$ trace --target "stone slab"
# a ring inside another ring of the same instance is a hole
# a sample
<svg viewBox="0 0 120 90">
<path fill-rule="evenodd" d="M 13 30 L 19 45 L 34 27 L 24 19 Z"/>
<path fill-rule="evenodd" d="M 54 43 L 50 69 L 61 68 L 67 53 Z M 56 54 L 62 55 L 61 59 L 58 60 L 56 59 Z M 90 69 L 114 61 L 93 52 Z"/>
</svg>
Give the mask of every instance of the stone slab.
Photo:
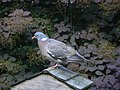
<svg viewBox="0 0 120 90">
<path fill-rule="evenodd" d="M 65 81 L 70 78 L 75 76 L 79 74 L 77 73 L 76 73 L 62 66 L 59 67 L 55 69 L 49 70 L 48 71 L 49 73 L 58 78 L 64 81 Z"/>
<path fill-rule="evenodd" d="M 43 74 L 40 75 L 32 79 L 28 80 L 25 81 L 11 88 L 11 90 L 74 90 L 65 84 L 59 81 L 53 77 L 49 75 Z"/>
<path fill-rule="evenodd" d="M 86 88 L 92 84 L 94 82 L 90 80 L 89 80 L 78 75 L 79 76 L 76 76 L 66 81 L 65 82 L 69 85 L 79 90 L 82 90 Z"/>
<path fill-rule="evenodd" d="M 37 76 L 37 75 L 31 79 L 25 81 L 11 88 L 13 89 L 10 90 L 83 90 L 90 86 L 90 85 L 94 82 L 90 80 L 82 77 L 77 73 L 70 70 L 62 66 L 57 67 L 59 68 L 49 68 L 44 71 L 48 71 L 47 72 L 43 72 Z M 72 89 L 73 87 L 75 89 Z M 72 88 L 70 88 L 71 86 Z M 55 77 L 57 78 L 54 78 Z"/>
</svg>

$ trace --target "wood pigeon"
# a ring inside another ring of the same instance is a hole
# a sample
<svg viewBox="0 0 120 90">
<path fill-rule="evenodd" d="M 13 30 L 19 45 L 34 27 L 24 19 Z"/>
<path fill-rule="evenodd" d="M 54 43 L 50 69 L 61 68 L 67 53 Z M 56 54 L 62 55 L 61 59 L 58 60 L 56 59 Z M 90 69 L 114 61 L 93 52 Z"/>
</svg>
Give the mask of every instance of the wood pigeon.
<svg viewBox="0 0 120 90">
<path fill-rule="evenodd" d="M 59 63 L 63 63 L 74 62 L 86 61 L 91 63 L 91 61 L 85 58 L 81 55 L 73 48 L 60 41 L 53 39 L 50 38 L 43 33 L 41 32 L 36 32 L 32 38 L 32 39 L 36 38 L 38 40 L 38 44 L 41 54 L 48 59 L 48 60 L 53 61 L 56 63 L 57 63 L 54 67 L 58 66 Z"/>
</svg>

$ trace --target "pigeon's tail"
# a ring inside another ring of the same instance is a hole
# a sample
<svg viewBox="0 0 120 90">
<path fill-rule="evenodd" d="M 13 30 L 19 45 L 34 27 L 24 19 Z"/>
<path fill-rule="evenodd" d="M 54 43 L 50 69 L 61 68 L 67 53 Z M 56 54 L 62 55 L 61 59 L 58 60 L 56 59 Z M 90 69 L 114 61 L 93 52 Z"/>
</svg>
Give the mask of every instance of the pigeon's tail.
<svg viewBox="0 0 120 90">
<path fill-rule="evenodd" d="M 77 52 L 75 55 L 68 58 L 69 62 L 78 62 L 79 64 L 80 61 L 84 61 L 85 63 L 89 63 L 88 64 L 93 66 L 94 65 L 93 62 L 92 62 L 84 57 L 84 56 L 81 55 Z"/>
</svg>

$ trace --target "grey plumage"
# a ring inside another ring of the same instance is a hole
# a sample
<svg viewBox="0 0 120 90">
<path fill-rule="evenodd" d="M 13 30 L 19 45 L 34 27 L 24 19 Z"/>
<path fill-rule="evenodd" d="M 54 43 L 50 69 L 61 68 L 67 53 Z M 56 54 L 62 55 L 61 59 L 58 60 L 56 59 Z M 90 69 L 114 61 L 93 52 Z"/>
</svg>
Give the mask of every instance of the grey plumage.
<svg viewBox="0 0 120 90">
<path fill-rule="evenodd" d="M 73 48 L 69 46 L 62 42 L 58 41 L 57 40 L 48 38 L 46 35 L 41 32 L 36 32 L 33 38 L 37 38 L 38 41 L 38 45 L 43 56 L 45 56 L 48 60 L 53 61 L 57 63 L 61 63 L 72 62 L 77 62 L 84 61 L 91 62 L 85 58 L 81 55 Z"/>
</svg>

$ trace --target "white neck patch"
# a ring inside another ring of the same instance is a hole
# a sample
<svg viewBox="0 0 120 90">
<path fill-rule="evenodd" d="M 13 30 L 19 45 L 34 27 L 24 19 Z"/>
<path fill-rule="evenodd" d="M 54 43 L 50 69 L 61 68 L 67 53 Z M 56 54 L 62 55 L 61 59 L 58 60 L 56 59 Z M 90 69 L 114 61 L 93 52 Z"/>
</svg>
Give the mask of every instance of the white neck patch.
<svg viewBox="0 0 120 90">
<path fill-rule="evenodd" d="M 43 38 L 40 40 L 45 41 L 49 38 Z"/>
</svg>

